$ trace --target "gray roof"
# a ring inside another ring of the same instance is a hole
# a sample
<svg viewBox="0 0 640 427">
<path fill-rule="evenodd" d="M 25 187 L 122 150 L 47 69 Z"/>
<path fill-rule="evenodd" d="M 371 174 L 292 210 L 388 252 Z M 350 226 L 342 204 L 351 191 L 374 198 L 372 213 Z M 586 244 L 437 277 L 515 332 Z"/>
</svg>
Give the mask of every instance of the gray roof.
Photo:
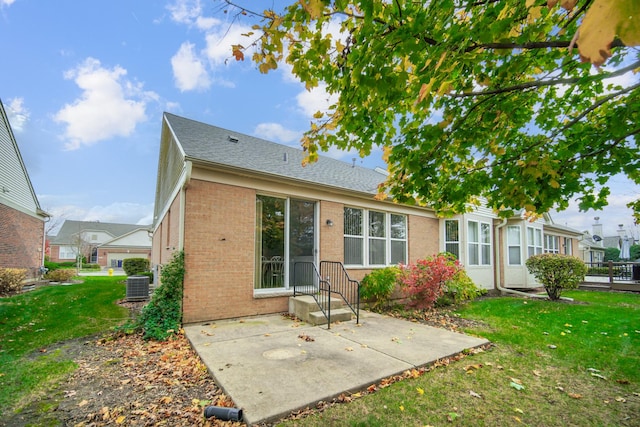
<svg viewBox="0 0 640 427">
<path fill-rule="evenodd" d="M 85 221 L 65 220 L 57 235 L 53 237 L 50 236 L 50 244 L 68 244 L 73 242 L 74 238 L 78 233 L 96 231 L 106 232 L 114 238 L 119 237 L 138 229 L 151 227 L 147 225 L 126 224 L 99 222 L 101 221 Z"/>
<path fill-rule="evenodd" d="M 169 113 L 164 113 L 166 121 L 185 154 L 187 160 L 222 166 L 269 175 L 278 178 L 287 178 L 301 182 L 372 194 L 376 194 L 379 184 L 385 181 L 386 175 L 375 170 L 354 165 L 321 155 L 317 162 L 302 167 L 302 162 L 306 154 L 301 149 L 280 144 L 177 116 Z"/>
</svg>

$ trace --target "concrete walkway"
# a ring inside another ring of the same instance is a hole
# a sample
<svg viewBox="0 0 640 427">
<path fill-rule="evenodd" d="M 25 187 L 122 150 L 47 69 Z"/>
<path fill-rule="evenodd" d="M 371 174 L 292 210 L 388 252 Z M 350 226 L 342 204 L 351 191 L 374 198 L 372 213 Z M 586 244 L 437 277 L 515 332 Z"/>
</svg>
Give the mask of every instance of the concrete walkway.
<svg viewBox="0 0 640 427">
<path fill-rule="evenodd" d="M 184 327 L 186 335 L 216 381 L 243 412 L 244 421 L 249 425 L 265 421 L 271 421 L 284 417 L 294 410 L 311 406 L 322 400 L 327 401 L 346 391 L 362 390 L 384 378 L 401 373 L 409 369 L 430 364 L 438 360 L 487 343 L 486 340 L 424 325 L 367 312 L 361 312 L 360 326 L 354 321 L 334 324 L 330 330 L 323 326 L 312 326 L 303 322 L 297 322 L 280 315 L 274 315 L 188 325 Z"/>
</svg>

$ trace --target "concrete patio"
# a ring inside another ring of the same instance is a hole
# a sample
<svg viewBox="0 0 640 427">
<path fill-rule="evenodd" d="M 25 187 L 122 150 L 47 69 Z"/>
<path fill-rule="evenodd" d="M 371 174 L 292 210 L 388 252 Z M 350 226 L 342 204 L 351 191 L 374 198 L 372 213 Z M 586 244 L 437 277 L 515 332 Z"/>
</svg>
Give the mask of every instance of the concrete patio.
<svg viewBox="0 0 640 427">
<path fill-rule="evenodd" d="M 384 378 L 401 373 L 412 368 L 428 365 L 438 360 L 487 343 L 487 340 L 403 320 L 362 311 L 359 325 L 352 321 L 332 325 L 331 329 L 295 321 L 280 315 L 273 315 L 188 325 L 184 327 L 186 335 L 216 381 L 243 412 L 243 420 L 247 425 L 280 419 L 295 410 L 311 406 L 322 400 L 327 401 L 345 392 L 362 390 Z"/>
</svg>

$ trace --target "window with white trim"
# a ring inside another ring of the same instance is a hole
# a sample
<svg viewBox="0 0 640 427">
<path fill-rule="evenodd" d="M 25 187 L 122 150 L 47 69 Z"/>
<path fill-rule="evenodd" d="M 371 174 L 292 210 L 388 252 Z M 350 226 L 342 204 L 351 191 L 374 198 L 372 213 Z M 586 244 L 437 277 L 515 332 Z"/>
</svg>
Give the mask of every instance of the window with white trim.
<svg viewBox="0 0 640 427">
<path fill-rule="evenodd" d="M 507 229 L 508 263 L 510 265 L 522 265 L 521 244 L 521 235 L 520 226 L 508 226 Z"/>
<path fill-rule="evenodd" d="M 564 237 L 564 254 L 568 255 L 572 255 L 572 239 L 570 238 Z"/>
<path fill-rule="evenodd" d="M 364 236 L 363 221 L 364 211 L 361 209 L 346 207 L 344 209 L 344 261 L 346 265 L 364 265 L 364 260 L 363 256 L 364 252 Z"/>
<path fill-rule="evenodd" d="M 468 227 L 468 265 L 490 265 L 491 243 L 491 229 L 489 223 L 474 221 L 468 221 L 467 225 Z"/>
<path fill-rule="evenodd" d="M 537 228 L 531 227 L 527 227 L 527 253 L 528 257 L 536 255 L 542 254 L 543 250 L 542 237 L 542 230 Z"/>
<path fill-rule="evenodd" d="M 77 252 L 77 248 L 76 248 L 72 246 L 60 246 L 59 251 L 59 259 L 66 259 L 75 260 Z"/>
<path fill-rule="evenodd" d="M 458 260 L 460 257 L 460 251 L 459 220 L 445 220 L 445 234 L 444 238 L 445 244 L 445 251 L 454 255 Z"/>
<path fill-rule="evenodd" d="M 559 243 L 559 236 L 545 235 L 545 253 L 553 253 L 557 254 L 560 252 Z"/>
<path fill-rule="evenodd" d="M 407 217 L 404 215 L 390 214 L 390 219 L 391 223 L 390 230 L 391 260 L 391 264 L 406 263 L 407 243 Z"/>
<path fill-rule="evenodd" d="M 407 219 L 406 215 L 393 214 L 377 211 L 348 207 L 344 207 L 344 265 L 373 266 L 389 265 L 407 262 Z"/>
</svg>

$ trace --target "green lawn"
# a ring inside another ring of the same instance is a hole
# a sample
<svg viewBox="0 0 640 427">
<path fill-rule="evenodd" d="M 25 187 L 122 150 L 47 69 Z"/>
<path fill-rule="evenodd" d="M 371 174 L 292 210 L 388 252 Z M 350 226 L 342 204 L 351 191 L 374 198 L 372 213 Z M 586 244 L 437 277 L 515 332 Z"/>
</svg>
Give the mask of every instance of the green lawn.
<svg viewBox="0 0 640 427">
<path fill-rule="evenodd" d="M 0 416 L 7 411 L 14 409 L 33 392 L 41 391 L 64 375 L 74 370 L 76 365 L 71 361 L 63 359 L 58 351 L 48 352 L 47 346 L 63 341 L 86 336 L 108 330 L 128 319 L 128 310 L 113 303 L 125 296 L 125 286 L 122 277 L 82 277 L 84 283 L 65 286 L 49 286 L 9 298 L 0 298 Z"/>
<path fill-rule="evenodd" d="M 484 326 L 467 332 L 490 339 L 495 344 L 493 348 L 428 372 L 418 378 L 399 382 L 346 404 L 336 405 L 322 412 L 300 420 L 284 422 L 282 426 L 433 426 L 456 425 L 481 426 L 512 425 L 535 426 L 637 426 L 640 414 L 640 294 L 573 291 L 565 294 L 575 299 L 575 303 L 554 302 L 506 297 L 485 299 L 471 303 L 458 310 L 460 316 L 481 321 Z"/>
</svg>

